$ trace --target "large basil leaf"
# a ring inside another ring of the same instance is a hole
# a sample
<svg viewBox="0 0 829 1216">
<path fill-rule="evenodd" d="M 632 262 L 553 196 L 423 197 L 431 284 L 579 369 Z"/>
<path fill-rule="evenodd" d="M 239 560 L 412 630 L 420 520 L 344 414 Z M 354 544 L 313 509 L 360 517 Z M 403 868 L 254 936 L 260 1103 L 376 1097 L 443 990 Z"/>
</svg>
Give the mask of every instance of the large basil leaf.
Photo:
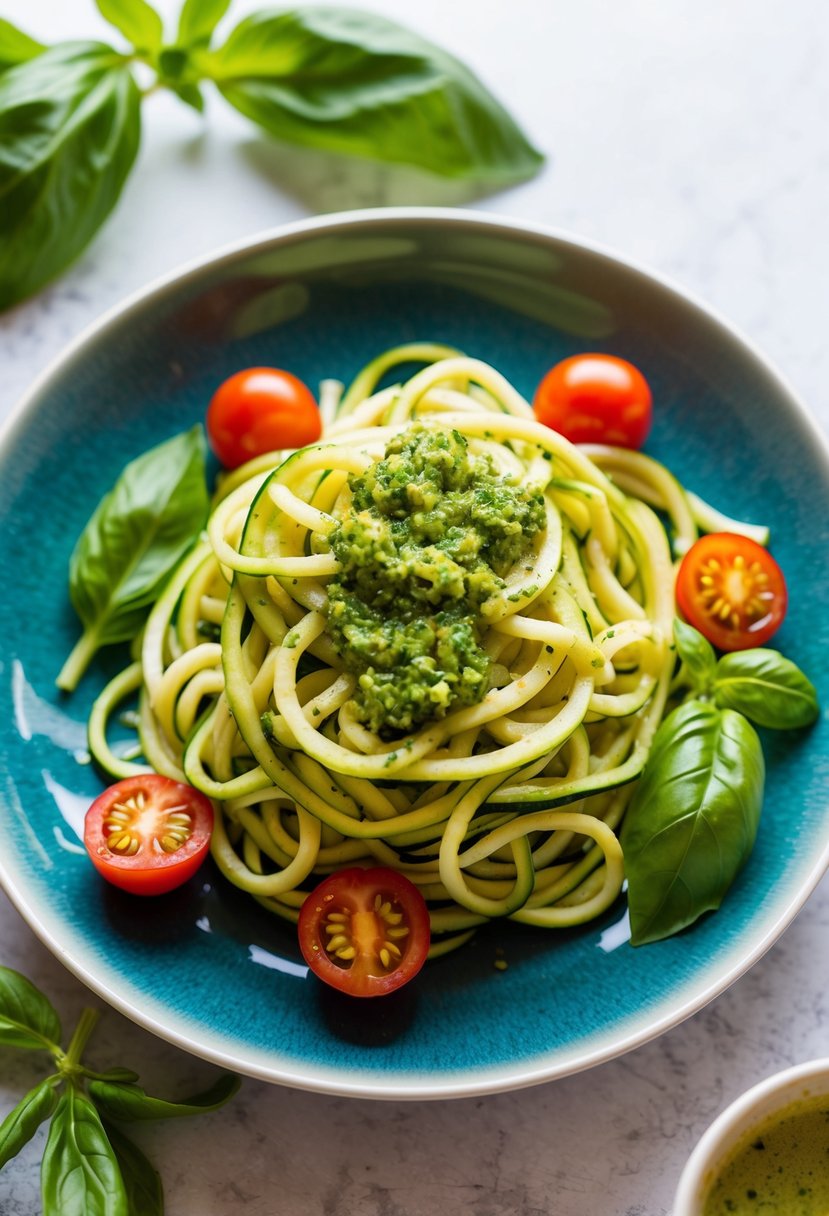
<svg viewBox="0 0 829 1216">
<path fill-rule="evenodd" d="M 127 1196 L 129 1216 L 163 1216 L 164 1211 L 163 1190 L 160 1176 L 152 1164 L 138 1147 L 114 1125 L 104 1121 L 103 1126 L 118 1163 Z"/>
<path fill-rule="evenodd" d="M 43 1081 L 28 1093 L 8 1115 L 0 1125 L 0 1169 L 19 1152 L 30 1141 L 39 1127 L 54 1111 L 57 1101 L 57 1096 L 54 1086 L 48 1081 Z"/>
<path fill-rule="evenodd" d="M 140 52 L 153 52 L 160 48 L 163 37 L 163 26 L 162 19 L 146 0 L 96 0 L 97 7 L 105 19 L 122 33 L 129 42 Z"/>
<path fill-rule="evenodd" d="M 205 469 L 206 445 L 202 428 L 198 425 L 143 454 L 126 466 L 112 490 L 104 497 L 83 532 L 70 559 L 70 596 L 85 630 L 58 678 L 59 688 L 72 689 L 94 653 L 102 645 L 128 640 L 137 634 L 170 573 L 191 546 L 206 522 L 209 506 Z"/>
<path fill-rule="evenodd" d="M 294 11 L 263 11 L 242 20 L 219 50 L 199 57 L 199 66 L 213 79 L 228 102 L 280 139 L 329 151 L 415 165 L 443 176 L 504 184 L 524 179 L 537 172 L 543 160 L 500 104 L 462 63 L 416 34 L 379 15 L 358 10 L 308 6 Z"/>
<path fill-rule="evenodd" d="M 97 1106 L 108 1118 L 120 1121 L 130 1121 L 190 1116 L 205 1113 L 218 1109 L 234 1096 L 240 1085 L 239 1078 L 233 1074 L 222 1074 L 208 1090 L 177 1103 L 150 1096 L 138 1086 L 94 1081 L 90 1082 L 89 1091 Z"/>
<path fill-rule="evenodd" d="M 717 664 L 713 695 L 717 704 L 739 711 L 760 726 L 779 729 L 804 727 L 812 724 L 820 714 L 816 688 L 793 662 L 772 649 L 757 648 L 723 655 Z"/>
<path fill-rule="evenodd" d="M 130 1216 L 126 1192 L 116 1157 L 93 1104 L 70 1085 L 60 1098 L 51 1124 L 41 1167 L 41 1191 L 44 1216 Z"/>
<path fill-rule="evenodd" d="M 177 45 L 184 47 L 207 46 L 217 25 L 229 9 L 231 0 L 185 0 L 180 13 L 177 36 Z"/>
<path fill-rule="evenodd" d="M 27 61 L 42 53 L 46 48 L 43 44 L 33 39 L 0 16 L 0 73 L 7 68 Z"/>
<path fill-rule="evenodd" d="M 0 1045 L 37 1050 L 50 1050 L 58 1047 L 61 1037 L 61 1027 L 58 1015 L 48 999 L 26 978 L 12 969 L 0 966 Z"/>
<path fill-rule="evenodd" d="M 59 44 L 1 74 L 0 79 L 0 309 L 22 300 L 64 269 L 84 248 L 115 205 L 138 150 L 140 126 L 139 91 L 123 60 L 110 48 L 98 43 L 75 42 Z"/>
<path fill-rule="evenodd" d="M 753 848 L 762 805 L 765 769 L 760 742 L 752 726 L 741 714 L 693 699 L 674 710 L 659 727 L 650 756 L 627 811 L 621 833 L 627 879 L 632 943 L 637 945 L 667 937 L 692 924 L 703 912 L 717 908 Z"/>
</svg>

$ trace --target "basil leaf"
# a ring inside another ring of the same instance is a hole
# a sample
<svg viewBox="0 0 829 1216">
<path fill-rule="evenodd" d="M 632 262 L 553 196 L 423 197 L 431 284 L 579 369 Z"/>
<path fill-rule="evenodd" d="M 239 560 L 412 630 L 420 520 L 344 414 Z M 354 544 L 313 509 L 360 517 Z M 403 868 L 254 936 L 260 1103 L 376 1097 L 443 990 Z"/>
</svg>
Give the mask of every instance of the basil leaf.
<svg viewBox="0 0 829 1216">
<path fill-rule="evenodd" d="M 208 1090 L 179 1102 L 173 1102 L 153 1097 L 137 1086 L 94 1081 L 89 1083 L 89 1092 L 99 1109 L 109 1118 L 124 1122 L 196 1115 L 218 1109 L 234 1096 L 240 1086 L 240 1079 L 233 1074 L 223 1074 Z"/>
<path fill-rule="evenodd" d="M 65 268 L 81 252 L 114 207 L 137 153 L 140 129 L 139 92 L 131 74 L 115 51 L 101 44 L 75 42 L 56 45 L 0 75 L 0 309 L 21 301 Z"/>
<path fill-rule="evenodd" d="M 714 676 L 717 661 L 713 647 L 701 633 L 683 621 L 676 619 L 674 623 L 674 634 L 678 654 L 683 664 L 682 673 L 685 682 L 689 684 L 695 693 L 703 692 L 708 689 Z"/>
<path fill-rule="evenodd" d="M 96 1080 L 125 1082 L 130 1083 L 138 1080 L 139 1074 L 130 1069 L 116 1067 L 102 1072 L 99 1072 L 88 1069 L 84 1069 L 84 1075 Z"/>
<path fill-rule="evenodd" d="M 48 1080 L 42 1082 L 28 1093 L 6 1117 L 0 1125 L 0 1168 L 17 1155 L 24 1146 L 31 1140 L 38 1128 L 53 1112 L 57 1103 L 57 1095 L 53 1085 Z"/>
<path fill-rule="evenodd" d="M 114 1125 L 104 1121 L 103 1126 L 118 1163 L 126 1193 L 129 1216 L 163 1216 L 164 1210 L 163 1189 L 159 1173 L 139 1148 Z"/>
<path fill-rule="evenodd" d="M 192 83 L 176 83 L 165 81 L 165 85 L 173 91 L 179 99 L 200 113 L 204 112 L 205 104 L 203 96 L 198 86 Z"/>
<path fill-rule="evenodd" d="M 33 39 L 14 26 L 4 18 L 0 17 L 0 73 L 7 68 L 27 61 L 42 53 L 46 48 L 43 44 Z"/>
<path fill-rule="evenodd" d="M 128 640 L 137 634 L 171 571 L 191 546 L 206 522 L 209 506 L 205 472 L 206 445 L 202 428 L 197 426 L 149 450 L 126 466 L 112 490 L 104 497 L 83 532 L 70 559 L 70 595 L 85 631 L 57 679 L 59 688 L 73 689 L 95 651 L 102 645 Z"/>
<path fill-rule="evenodd" d="M 178 45 L 186 47 L 207 46 L 217 25 L 229 9 L 231 0 L 185 0 L 180 14 L 176 41 Z"/>
<path fill-rule="evenodd" d="M 544 161 L 504 109 L 473 74 L 455 58 L 414 33 L 377 14 L 344 8 L 305 7 L 295 11 L 257 13 L 240 22 L 220 49 L 200 57 L 199 64 L 231 105 L 282 140 L 329 151 L 415 165 L 443 176 L 504 184 L 522 180 L 536 173 Z"/>
<path fill-rule="evenodd" d="M 130 1216 L 126 1192 L 114 1151 L 109 1143 L 97 1111 L 89 1100 L 70 1086 L 60 1098 L 52 1121 L 41 1166 L 41 1190 L 44 1216 Z"/>
<path fill-rule="evenodd" d="M 694 922 L 703 912 L 716 909 L 753 848 L 761 810 L 765 770 L 761 746 L 756 732 L 741 714 L 693 699 L 674 710 L 659 727 L 648 762 L 625 815 L 621 835 L 628 886 L 632 944 L 638 945 L 668 937 Z"/>
<path fill-rule="evenodd" d="M 820 716 L 816 688 L 793 662 L 772 649 L 755 648 L 722 656 L 717 665 L 714 691 L 715 703 L 739 711 L 758 725 L 775 729 L 790 729 L 809 726 Z"/>
<path fill-rule="evenodd" d="M 14 970 L 0 966 L 0 1045 L 37 1050 L 58 1050 L 61 1037 L 61 1027 L 58 1015 L 48 999 L 26 978 Z"/>
<path fill-rule="evenodd" d="M 201 113 L 204 111 L 204 99 L 197 83 L 188 51 L 178 47 L 166 47 L 158 54 L 156 65 L 158 72 L 158 83 L 174 93 L 184 102 Z"/>
<path fill-rule="evenodd" d="M 139 52 L 154 52 L 160 48 L 163 38 L 163 26 L 162 19 L 146 0 L 96 0 L 97 7 L 103 17 L 121 33 Z"/>
</svg>

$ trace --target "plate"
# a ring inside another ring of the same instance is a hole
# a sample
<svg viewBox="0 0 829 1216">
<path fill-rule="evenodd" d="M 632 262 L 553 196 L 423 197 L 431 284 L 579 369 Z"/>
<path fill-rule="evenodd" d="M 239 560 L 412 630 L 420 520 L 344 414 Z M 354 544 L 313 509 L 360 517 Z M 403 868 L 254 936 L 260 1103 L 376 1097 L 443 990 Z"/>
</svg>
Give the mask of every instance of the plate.
<svg viewBox="0 0 829 1216">
<path fill-rule="evenodd" d="M 562 234 L 469 211 L 391 209 L 331 216 L 292 225 L 216 255 L 144 291 L 93 327 L 41 378 L 6 429 L 0 452 L 0 565 L 6 574 L 0 605 L 0 833 L 0 880 L 23 916 L 66 966 L 111 1004 L 157 1035 L 210 1060 L 265 1080 L 335 1094 L 393 1098 L 434 1098 L 496 1092 L 548 1080 L 607 1060 L 656 1036 L 711 1000 L 761 956 L 793 918 L 829 864 L 829 739 L 823 725 L 792 736 L 766 734 L 767 792 L 757 847 L 720 911 L 681 936 L 636 949 L 628 944 L 624 900 L 599 920 L 577 930 L 553 933 L 495 922 L 456 954 L 428 966 L 418 981 L 383 1001 L 350 1003 L 308 978 L 291 930 L 208 868 L 178 893 L 139 903 L 99 882 L 78 844 L 78 826 L 101 781 L 86 760 L 84 722 L 107 661 L 69 699 L 58 694 L 53 681 L 78 633 L 66 592 L 67 560 L 78 533 L 122 466 L 139 452 L 199 420 L 215 384 L 241 367 L 264 363 L 288 367 L 311 385 L 328 376 L 347 380 L 378 351 L 401 342 L 433 338 L 493 363 L 528 397 L 549 365 L 568 354 L 599 349 L 627 357 L 644 370 L 654 390 L 656 418 L 646 450 L 669 465 L 685 484 L 731 516 L 768 524 L 790 588 L 790 612 L 775 642 L 810 675 L 826 702 L 829 618 L 814 608 L 828 599 L 825 529 L 829 508 L 826 443 L 804 409 L 765 361 L 723 322 L 675 288 L 608 253 Z"/>
</svg>

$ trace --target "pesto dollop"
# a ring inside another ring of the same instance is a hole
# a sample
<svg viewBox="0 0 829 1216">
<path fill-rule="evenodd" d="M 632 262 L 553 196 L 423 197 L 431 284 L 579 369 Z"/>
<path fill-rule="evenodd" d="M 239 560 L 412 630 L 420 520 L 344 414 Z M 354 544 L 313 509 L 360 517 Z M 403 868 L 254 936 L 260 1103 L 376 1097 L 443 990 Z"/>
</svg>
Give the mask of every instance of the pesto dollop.
<svg viewBox="0 0 829 1216">
<path fill-rule="evenodd" d="M 350 476 L 351 504 L 330 537 L 331 547 L 342 568 L 329 585 L 329 633 L 347 669 L 358 677 L 355 698 L 359 720 L 375 733 L 407 732 L 428 721 L 441 718 L 453 709 L 478 703 L 489 688 L 490 661 L 482 645 L 482 604 L 504 586 L 504 578 L 546 525 L 543 494 L 499 473 L 489 456 L 471 453 L 465 437 L 453 429 L 417 424 L 390 440 L 382 457 L 363 474 Z"/>
</svg>

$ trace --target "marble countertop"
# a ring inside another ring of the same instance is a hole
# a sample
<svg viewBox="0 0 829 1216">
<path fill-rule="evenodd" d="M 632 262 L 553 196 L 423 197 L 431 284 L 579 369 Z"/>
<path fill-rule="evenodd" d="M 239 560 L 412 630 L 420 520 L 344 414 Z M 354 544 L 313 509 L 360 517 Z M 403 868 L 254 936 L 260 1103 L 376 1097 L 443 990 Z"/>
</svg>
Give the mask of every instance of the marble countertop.
<svg viewBox="0 0 829 1216">
<path fill-rule="evenodd" d="M 823 0 L 734 0 L 727 5 L 687 0 L 593 0 L 550 6 L 531 0 L 485 5 L 476 0 L 374 0 L 371 7 L 411 24 L 464 57 L 508 103 L 551 162 L 539 179 L 471 205 L 546 223 L 608 245 L 669 277 L 712 305 L 770 357 L 825 430 L 829 430 L 829 241 L 825 230 L 829 211 L 829 21 Z M 829 1051 L 829 880 L 825 879 L 794 923 L 752 970 L 700 1013 L 646 1046 L 588 1072 L 521 1092 L 443 1102 L 384 1103 L 315 1095 L 247 1081 L 230 1107 L 206 1119 L 143 1127 L 136 1137 L 163 1175 L 169 1216 L 433 1216 L 434 1211 L 474 1216 L 665 1216 L 683 1163 L 704 1127 L 734 1096 L 767 1074 Z M 454 201 L 450 198 L 389 198 L 380 179 L 324 174 L 303 163 L 288 164 L 247 125 L 210 101 L 208 121 L 159 94 L 147 100 L 141 159 L 116 211 L 92 246 L 57 284 L 0 318 L 0 418 L 70 338 L 133 290 L 212 248 L 314 211 L 397 202 Z M 215 1071 L 103 1007 L 95 1057 L 136 1065 L 145 1084 L 181 1094 L 209 1082 Z M 84 1005 L 102 1006 L 39 942 L 4 896 L 0 895 L 0 962 L 22 970 L 51 996 L 69 1027 Z M 5 0 L 3 15 L 44 39 L 107 35 L 90 0 Z M 38 1141 L 0 1174 L 0 1216 L 34 1216 L 39 1212 Z M 0 1061 L 0 1117 L 40 1076 L 32 1058 L 5 1050 Z M 255 7 L 240 0 L 237 15 Z"/>
</svg>

